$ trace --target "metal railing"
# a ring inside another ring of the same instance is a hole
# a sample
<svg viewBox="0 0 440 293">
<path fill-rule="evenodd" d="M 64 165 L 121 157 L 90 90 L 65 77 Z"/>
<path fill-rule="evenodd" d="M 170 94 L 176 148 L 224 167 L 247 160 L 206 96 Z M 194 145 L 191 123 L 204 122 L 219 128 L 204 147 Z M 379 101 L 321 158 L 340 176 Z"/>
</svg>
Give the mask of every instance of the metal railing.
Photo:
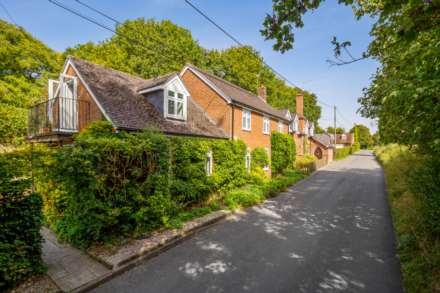
<svg viewBox="0 0 440 293">
<path fill-rule="evenodd" d="M 41 136 L 55 134 L 73 133 L 77 132 L 84 127 L 90 122 L 90 105 L 89 101 L 61 97 L 57 97 L 32 106 L 29 110 L 28 133 L 29 137 Z"/>
</svg>

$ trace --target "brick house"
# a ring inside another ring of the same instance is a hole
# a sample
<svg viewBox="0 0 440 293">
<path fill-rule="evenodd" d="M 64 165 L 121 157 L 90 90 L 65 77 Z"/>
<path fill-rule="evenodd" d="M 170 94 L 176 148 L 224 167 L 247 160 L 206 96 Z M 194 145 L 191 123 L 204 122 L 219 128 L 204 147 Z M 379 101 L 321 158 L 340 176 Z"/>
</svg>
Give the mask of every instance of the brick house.
<svg viewBox="0 0 440 293">
<path fill-rule="evenodd" d="M 46 101 L 32 107 L 29 112 L 29 140 L 57 144 L 72 143 L 73 135 L 94 121 L 105 120 L 111 122 L 115 131 L 123 130 L 136 131 L 151 127 L 170 135 L 180 135 L 222 139 L 241 139 L 247 144 L 249 152 L 257 147 L 265 148 L 270 158 L 271 150 L 270 136 L 273 131 L 291 134 L 296 142 L 298 156 L 313 153 L 319 140 L 313 140 L 313 125 L 303 116 L 303 94 L 296 96 L 296 114 L 286 109 L 276 109 L 267 103 L 266 90 L 264 86 L 260 87 L 256 95 L 234 84 L 191 65 L 186 65 L 180 73 L 175 72 L 156 78 L 147 80 L 85 61 L 75 57 L 68 57 L 58 80 L 48 80 L 48 97 Z M 246 157 L 245 162 L 250 164 L 250 158 Z"/>
<path fill-rule="evenodd" d="M 335 146 L 335 148 L 351 147 L 354 143 L 354 134 L 352 133 L 344 133 L 340 134 L 336 134 L 336 140 L 335 142 L 334 135 L 335 134 L 330 134 L 330 135 Z"/>
<path fill-rule="evenodd" d="M 264 147 L 270 155 L 270 134 L 274 131 L 278 131 L 284 133 L 288 133 L 289 125 L 291 117 L 289 111 L 276 109 L 269 105 L 266 100 L 266 91 L 264 87 L 260 87 L 258 96 L 232 83 L 196 67 L 191 65 L 185 66 L 180 75 L 191 96 L 213 120 L 216 125 L 225 131 L 230 139 L 240 139 L 244 141 L 251 150 L 257 147 Z"/>
<path fill-rule="evenodd" d="M 228 139 L 227 134 L 220 128 L 215 125 L 212 120 L 190 96 L 178 73 L 173 73 L 156 78 L 147 80 L 101 66 L 73 57 L 68 57 L 58 80 L 49 80 L 48 99 L 44 102 L 31 107 L 29 113 L 29 140 L 34 141 L 60 144 L 72 142 L 72 134 L 76 133 L 94 121 L 105 120 L 111 122 L 115 130 L 141 130 L 147 127 L 153 127 L 167 134 Z"/>
</svg>

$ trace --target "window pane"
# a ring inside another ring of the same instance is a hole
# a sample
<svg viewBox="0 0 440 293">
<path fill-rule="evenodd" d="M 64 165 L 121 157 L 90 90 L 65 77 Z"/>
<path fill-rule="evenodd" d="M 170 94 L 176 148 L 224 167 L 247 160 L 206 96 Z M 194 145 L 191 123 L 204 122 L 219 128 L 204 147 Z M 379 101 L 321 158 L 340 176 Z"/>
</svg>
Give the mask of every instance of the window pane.
<svg viewBox="0 0 440 293">
<path fill-rule="evenodd" d="M 168 100 L 168 114 L 176 115 L 175 114 L 175 102 L 172 100 Z"/>
<path fill-rule="evenodd" d="M 179 93 L 177 95 L 178 98 L 183 100 L 183 94 Z"/>
<path fill-rule="evenodd" d="M 179 116 L 183 116 L 183 102 L 177 102 L 177 115 Z"/>
<path fill-rule="evenodd" d="M 168 96 L 175 97 L 175 95 L 174 91 L 169 90 L 168 92 Z"/>
</svg>

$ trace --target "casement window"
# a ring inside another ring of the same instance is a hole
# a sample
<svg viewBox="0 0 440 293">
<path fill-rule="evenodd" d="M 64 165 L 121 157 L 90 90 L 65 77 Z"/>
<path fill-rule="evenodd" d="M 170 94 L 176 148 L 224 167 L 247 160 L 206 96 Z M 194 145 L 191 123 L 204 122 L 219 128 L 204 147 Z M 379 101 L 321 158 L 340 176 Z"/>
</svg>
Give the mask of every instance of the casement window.
<svg viewBox="0 0 440 293">
<path fill-rule="evenodd" d="M 184 94 L 182 93 L 171 90 L 167 90 L 166 93 L 166 111 L 167 117 L 168 117 L 181 120 L 185 120 L 186 118 L 186 98 Z"/>
<path fill-rule="evenodd" d="M 269 158 L 271 157 L 269 148 L 266 147 L 265 150 L 268 157 Z M 265 171 L 269 171 L 270 167 L 269 168 L 269 164 L 263 167 L 264 172 Z"/>
<path fill-rule="evenodd" d="M 249 173 L 251 169 L 251 155 L 249 149 L 246 153 L 245 158 L 245 167 L 247 172 Z"/>
<path fill-rule="evenodd" d="M 263 133 L 266 134 L 270 134 L 270 119 L 266 117 L 263 117 Z"/>
<path fill-rule="evenodd" d="M 309 130 L 309 135 L 312 136 L 314 135 L 314 126 L 312 123 Z"/>
<path fill-rule="evenodd" d="M 284 125 L 282 121 L 278 121 L 278 131 L 282 133 L 284 130 Z"/>
<path fill-rule="evenodd" d="M 209 150 L 206 157 L 206 161 L 205 168 L 206 174 L 207 176 L 211 176 L 213 172 L 213 157 L 212 152 L 213 151 Z"/>
<path fill-rule="evenodd" d="M 242 129 L 245 130 L 250 131 L 251 129 L 251 111 L 244 109 L 242 111 Z"/>
</svg>

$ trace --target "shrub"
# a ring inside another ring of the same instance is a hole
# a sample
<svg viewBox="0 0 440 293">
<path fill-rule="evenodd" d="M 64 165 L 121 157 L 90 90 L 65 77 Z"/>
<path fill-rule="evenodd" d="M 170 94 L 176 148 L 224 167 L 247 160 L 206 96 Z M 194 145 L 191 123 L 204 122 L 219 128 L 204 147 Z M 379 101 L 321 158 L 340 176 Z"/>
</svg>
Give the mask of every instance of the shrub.
<svg viewBox="0 0 440 293">
<path fill-rule="evenodd" d="M 249 179 L 244 162 L 246 146 L 242 141 L 212 140 L 195 138 L 171 137 L 149 130 L 139 133 L 113 133 L 108 124 L 101 122 L 92 125 L 77 136 L 74 145 L 39 153 L 38 189 L 44 196 L 46 220 L 59 237 L 79 247 L 86 247 L 95 242 L 110 241 L 114 238 L 143 233 L 167 224 L 184 206 L 203 203 L 213 191 L 225 191 L 247 183 Z M 214 174 L 207 176 L 205 166 L 208 150 L 212 151 L 214 163 Z"/>
<path fill-rule="evenodd" d="M 31 182 L 29 175 L 29 154 L 25 149 L 21 149 L 6 153 L 0 153 L 0 269 L 0 292 L 15 285 L 21 280 L 31 275 L 43 272 L 45 268 L 41 258 L 41 252 L 42 238 L 40 234 L 40 230 L 42 222 L 41 199 L 39 195 L 35 193 L 29 193 Z"/>
<path fill-rule="evenodd" d="M 344 158 L 351 154 L 352 152 L 352 148 L 350 147 L 344 147 L 342 148 L 335 148 L 334 151 L 334 158 L 335 160 L 339 160 Z"/>
<path fill-rule="evenodd" d="M 259 186 L 255 185 L 250 185 L 243 188 L 235 189 L 226 193 L 224 197 L 224 202 L 228 208 L 233 209 L 248 207 L 262 202 L 265 198 L 263 191 Z"/>
<path fill-rule="evenodd" d="M 296 158 L 295 165 L 295 169 L 296 169 L 306 174 L 308 174 L 316 170 L 316 163 L 315 165 L 316 160 L 314 156 L 309 155 L 306 155 Z"/>
<path fill-rule="evenodd" d="M 293 166 L 295 159 L 296 152 L 295 145 L 294 141 L 291 135 L 281 133 L 277 132 L 273 132 L 271 136 L 271 158 L 272 174 L 280 174 L 284 170 L 289 167 Z"/>
<path fill-rule="evenodd" d="M 258 147 L 253 150 L 252 149 L 251 156 L 252 160 L 251 161 L 251 169 L 254 170 L 258 169 L 258 168 L 262 169 L 267 166 L 269 166 L 269 158 L 267 152 L 264 148 L 260 147 Z"/>
</svg>

